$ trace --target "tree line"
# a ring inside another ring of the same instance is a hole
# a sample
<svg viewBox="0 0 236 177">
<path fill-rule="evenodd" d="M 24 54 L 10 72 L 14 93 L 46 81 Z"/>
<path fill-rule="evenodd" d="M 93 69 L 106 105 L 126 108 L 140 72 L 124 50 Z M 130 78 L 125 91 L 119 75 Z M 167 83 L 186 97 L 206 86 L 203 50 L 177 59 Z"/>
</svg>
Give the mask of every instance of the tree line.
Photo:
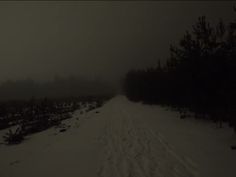
<svg viewBox="0 0 236 177">
<path fill-rule="evenodd" d="M 41 82 L 34 80 L 30 79 L 20 80 L 8 80 L 0 83 L 0 103 L 1 101 L 5 102 L 11 100 L 28 100 L 33 97 L 37 99 L 41 99 L 45 97 L 53 99 L 61 98 L 74 97 L 89 96 L 87 95 L 93 96 L 114 95 L 115 91 L 114 87 L 109 83 L 105 81 L 98 80 L 92 79 L 86 79 L 73 76 L 67 77 L 62 77 L 56 76 L 53 80 L 47 81 L 41 81 Z"/>
<path fill-rule="evenodd" d="M 219 122 L 227 121 L 236 130 L 236 45 L 236 22 L 234 21 L 226 25 L 221 19 L 217 24 L 212 25 L 206 18 L 205 16 L 201 16 L 193 26 L 191 30 L 186 32 L 177 45 L 170 45 L 170 56 L 165 64 L 161 64 L 160 60 L 157 66 L 140 70 L 132 70 L 127 73 L 124 82 L 124 91 L 127 97 L 133 101 L 143 101 L 144 103 L 165 105 L 174 107 L 181 111 L 188 110 L 194 113 L 196 117 L 200 117 L 206 119 L 210 119 Z"/>
</svg>

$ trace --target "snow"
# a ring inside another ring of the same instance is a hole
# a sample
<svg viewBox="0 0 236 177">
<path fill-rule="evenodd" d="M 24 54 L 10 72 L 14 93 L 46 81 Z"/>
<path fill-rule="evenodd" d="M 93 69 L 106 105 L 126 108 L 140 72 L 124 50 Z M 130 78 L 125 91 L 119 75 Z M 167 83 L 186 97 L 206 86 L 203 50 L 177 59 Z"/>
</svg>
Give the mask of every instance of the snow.
<svg viewBox="0 0 236 177">
<path fill-rule="evenodd" d="M 0 145 L 0 177 L 14 177 L 18 176 L 31 177 L 53 177 L 51 176 L 63 177 L 67 176 L 72 177 L 182 177 L 234 177 L 236 174 L 236 151 L 229 148 L 236 138 L 232 130 L 225 125 L 223 129 L 217 129 L 215 125 L 211 123 L 193 119 L 180 119 L 178 113 L 159 106 L 144 105 L 140 103 L 133 103 L 129 101 L 123 96 L 117 96 L 109 101 L 101 108 L 82 114 L 80 110 L 76 111 L 71 119 L 63 120 L 64 127 L 69 128 L 64 132 L 60 132 L 60 128 L 52 128 L 40 133 L 28 136 L 26 141 L 18 145 L 9 146 L 5 145 Z M 0 142 L 2 141 L 1 137 L 7 131 L 5 130 L 0 132 Z"/>
</svg>

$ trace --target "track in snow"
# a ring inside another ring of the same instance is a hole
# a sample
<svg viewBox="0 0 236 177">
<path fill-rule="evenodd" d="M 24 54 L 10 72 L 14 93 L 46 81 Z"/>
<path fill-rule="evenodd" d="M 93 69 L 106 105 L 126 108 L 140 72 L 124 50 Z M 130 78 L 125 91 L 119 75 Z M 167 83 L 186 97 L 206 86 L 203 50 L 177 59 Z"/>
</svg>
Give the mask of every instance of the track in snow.
<svg viewBox="0 0 236 177">
<path fill-rule="evenodd" d="M 117 108 L 116 104 L 110 106 L 110 117 L 107 117 L 105 129 L 101 138 L 104 144 L 104 149 L 102 162 L 97 174 L 100 177 L 194 177 L 198 176 L 194 166 L 190 161 L 183 157 L 178 156 L 168 144 L 163 139 L 159 134 L 146 127 L 143 120 L 146 117 L 139 117 L 138 113 L 132 115 L 128 114 L 132 111 L 126 111 L 126 105 L 120 105 Z"/>
</svg>

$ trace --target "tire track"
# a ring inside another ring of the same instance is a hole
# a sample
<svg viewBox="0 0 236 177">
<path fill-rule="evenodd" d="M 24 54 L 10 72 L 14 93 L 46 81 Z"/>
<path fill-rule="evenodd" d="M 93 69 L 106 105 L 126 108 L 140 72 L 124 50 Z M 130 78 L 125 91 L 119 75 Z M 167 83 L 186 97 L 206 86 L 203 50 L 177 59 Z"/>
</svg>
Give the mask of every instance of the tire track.
<svg viewBox="0 0 236 177">
<path fill-rule="evenodd" d="M 113 105 L 110 111 L 112 116 L 107 118 L 107 124 L 104 131 L 103 141 L 105 146 L 104 148 L 102 164 L 97 173 L 99 177 L 162 177 L 196 177 L 197 175 L 195 167 L 184 158 L 177 155 L 164 139 L 161 135 L 155 133 L 143 124 L 141 123 L 139 115 L 136 115 L 134 111 L 125 109 L 125 105 L 119 108 Z M 142 119 L 146 119 L 143 116 Z"/>
</svg>

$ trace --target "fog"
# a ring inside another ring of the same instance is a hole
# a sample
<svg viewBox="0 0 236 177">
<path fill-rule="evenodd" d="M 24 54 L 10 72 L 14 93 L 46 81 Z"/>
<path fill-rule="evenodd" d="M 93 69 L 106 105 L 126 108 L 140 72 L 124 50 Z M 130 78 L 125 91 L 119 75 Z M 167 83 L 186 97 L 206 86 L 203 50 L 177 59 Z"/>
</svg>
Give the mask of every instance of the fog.
<svg viewBox="0 0 236 177">
<path fill-rule="evenodd" d="M 236 177 L 236 33 L 236 1 L 196 1 L 122 0 L 88 1 L 73 0 L 69 2 L 46 0 L 38 1 L 30 0 L 24 1 L 20 0 L 13 2 L 0 2 L 0 177 L 141 177 Z"/>
<path fill-rule="evenodd" d="M 146 2 L 141 2 L 0 2 L 0 20 L 1 24 L 0 33 L 0 81 L 10 80 L 31 79 L 43 81 L 52 80 L 55 76 L 66 77 L 74 76 L 87 79 L 111 81 L 113 82 L 119 80 L 129 70 L 133 68 L 139 68 L 156 65 L 158 59 L 164 61 L 168 56 L 169 45 L 176 42 L 184 33 L 186 29 L 190 29 L 200 15 L 206 15 L 209 20 L 215 22 L 220 18 L 227 22 L 232 20 L 235 16 L 233 9 L 233 2 L 185 2 L 162 2 L 158 1 L 154 2 Z"/>
</svg>

